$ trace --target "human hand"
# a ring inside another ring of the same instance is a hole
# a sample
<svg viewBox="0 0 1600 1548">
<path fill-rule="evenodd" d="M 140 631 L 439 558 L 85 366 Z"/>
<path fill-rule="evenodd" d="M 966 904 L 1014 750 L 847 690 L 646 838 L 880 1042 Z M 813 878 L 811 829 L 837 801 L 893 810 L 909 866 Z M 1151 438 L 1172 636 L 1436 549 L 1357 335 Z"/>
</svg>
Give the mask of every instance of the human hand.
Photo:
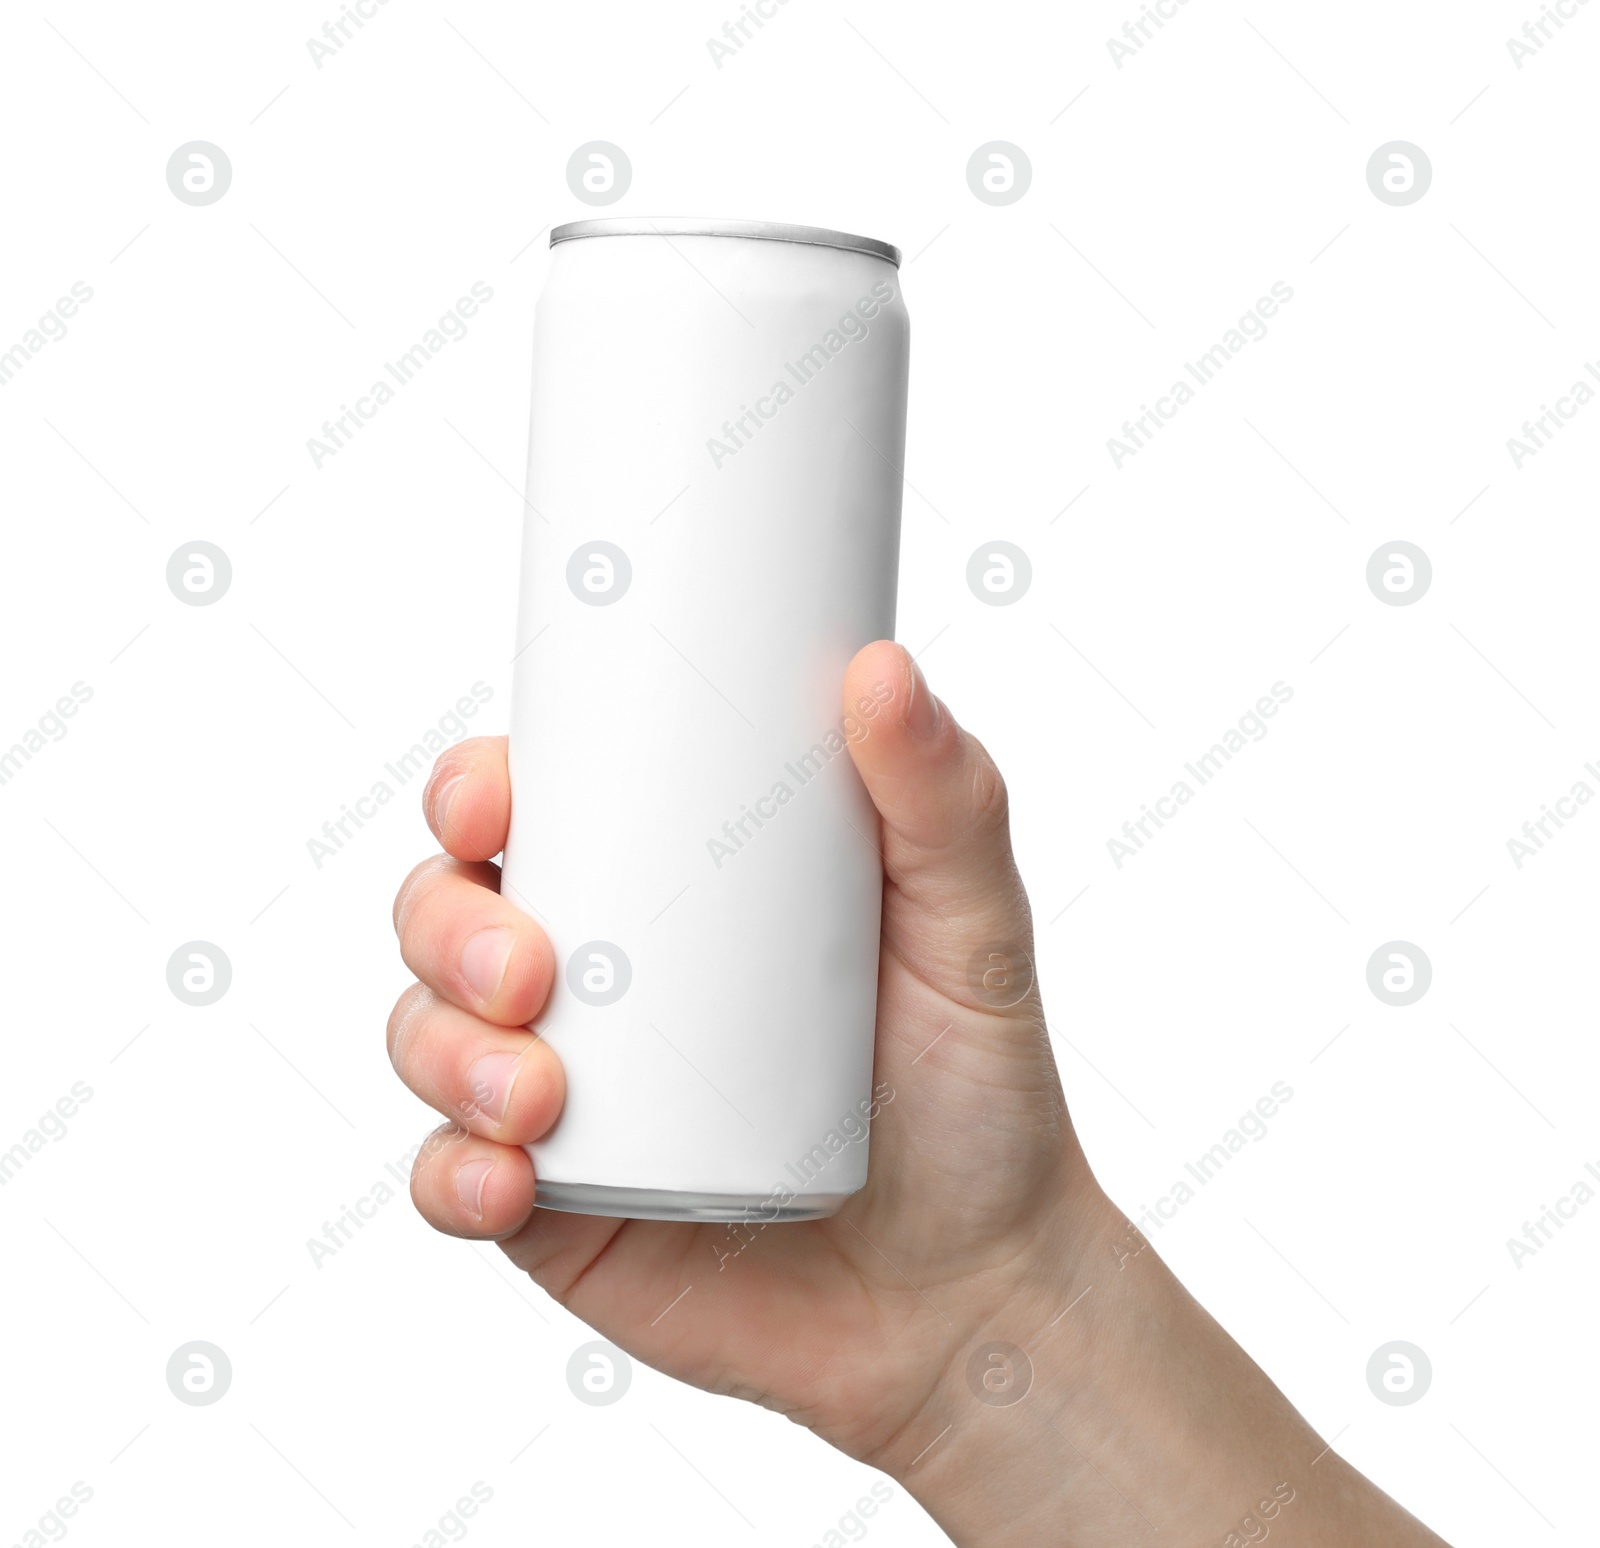
<svg viewBox="0 0 1600 1548">
<path fill-rule="evenodd" d="M 881 683 L 893 694 L 851 753 L 878 813 L 885 876 L 874 1085 L 888 1092 L 873 1123 L 868 1184 L 831 1218 L 773 1226 L 622 1220 L 540 1210 L 528 1145 L 559 1118 L 565 1079 L 554 1050 L 530 1031 L 555 979 L 555 956 L 542 928 L 497 893 L 511 800 L 504 738 L 473 739 L 443 753 L 423 798 L 429 823 L 446 851 L 411 872 L 394 904 L 403 959 L 419 980 L 401 996 L 388 1022 L 389 1054 L 406 1085 L 451 1120 L 419 1154 L 411 1186 L 418 1209 L 442 1232 L 494 1241 L 551 1296 L 633 1356 L 675 1378 L 777 1409 L 851 1455 L 895 1474 L 961 1543 L 1132 1543 L 1227 1533 L 1271 1500 L 1280 1542 L 1344 1543 L 1381 1530 L 1393 1544 L 1439 1542 L 1326 1448 L 1270 1382 L 1187 1295 L 1094 1181 L 1067 1114 L 1035 976 L 1029 908 L 1010 848 L 1005 785 L 986 751 L 934 697 L 904 649 L 881 641 L 858 653 L 842 686 L 846 706 Z M 987 992 L 970 965 L 1001 957 L 1017 976 L 1010 992 Z"/>
<path fill-rule="evenodd" d="M 498 869 L 487 860 L 504 845 L 511 804 L 504 739 L 474 739 L 443 753 L 424 798 L 429 822 L 447 852 L 417 868 L 402 887 L 394 911 L 404 959 L 420 981 L 402 996 L 390 1021 L 390 1054 L 407 1085 L 465 1130 L 458 1142 L 425 1147 L 412 1186 L 419 1209 L 442 1231 L 495 1240 L 551 1294 L 636 1357 L 683 1380 L 775 1406 L 855 1456 L 872 1461 L 910 1424 L 938 1378 L 979 1329 L 987 1304 L 1020 1284 L 1069 1196 L 1093 1186 L 1068 1122 L 1033 977 L 1030 911 L 1010 852 L 1004 784 L 985 750 L 934 699 L 902 648 L 879 642 L 855 658 L 842 690 L 847 704 L 880 682 L 894 695 L 851 751 L 881 817 L 885 875 L 875 1085 L 892 1093 L 873 1122 L 870 1181 L 835 1218 L 769 1227 L 605 1219 L 536 1209 L 536 1182 L 522 1145 L 538 1139 L 559 1115 L 564 1083 L 554 1051 L 523 1028 L 540 1012 L 555 973 L 552 949 L 540 926 L 497 895 Z M 1027 987 L 1004 1009 L 986 1006 L 968 983 L 969 960 L 991 945 L 1010 954 Z M 668 1317 L 657 1315 L 692 1286 Z"/>
</svg>

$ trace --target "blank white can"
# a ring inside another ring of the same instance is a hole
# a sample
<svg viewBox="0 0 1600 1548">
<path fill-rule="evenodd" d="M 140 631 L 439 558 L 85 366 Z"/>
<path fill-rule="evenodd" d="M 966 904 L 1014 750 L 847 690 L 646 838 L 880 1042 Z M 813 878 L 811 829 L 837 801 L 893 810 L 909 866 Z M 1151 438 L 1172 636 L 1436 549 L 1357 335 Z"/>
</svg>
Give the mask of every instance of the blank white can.
<svg viewBox="0 0 1600 1548">
<path fill-rule="evenodd" d="M 513 810 L 502 881 L 504 895 L 541 921 L 556 951 L 557 982 L 535 1027 L 565 1063 L 567 1104 L 552 1132 L 531 1148 L 541 1208 L 635 1218 L 772 1221 L 829 1215 L 866 1182 L 868 1120 L 887 1093 L 871 1085 L 882 884 L 876 817 L 848 753 L 889 697 L 886 688 L 842 707 L 843 670 L 861 645 L 893 634 L 909 342 L 896 250 L 882 242 L 811 228 L 730 220 L 591 220 L 557 228 L 535 325 L 532 421 L 510 744 Z"/>
</svg>

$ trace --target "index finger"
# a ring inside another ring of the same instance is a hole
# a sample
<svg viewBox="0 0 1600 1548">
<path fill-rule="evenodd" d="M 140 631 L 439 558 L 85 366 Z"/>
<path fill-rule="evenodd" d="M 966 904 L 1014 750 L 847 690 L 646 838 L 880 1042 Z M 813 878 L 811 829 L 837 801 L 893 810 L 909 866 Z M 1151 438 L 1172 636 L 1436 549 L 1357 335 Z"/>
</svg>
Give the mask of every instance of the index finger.
<svg viewBox="0 0 1600 1548">
<path fill-rule="evenodd" d="M 506 736 L 469 738 L 440 754 L 423 794 L 424 814 L 429 826 L 447 853 L 460 860 L 473 861 L 489 860 L 503 850 L 508 833 L 511 803 Z"/>
</svg>

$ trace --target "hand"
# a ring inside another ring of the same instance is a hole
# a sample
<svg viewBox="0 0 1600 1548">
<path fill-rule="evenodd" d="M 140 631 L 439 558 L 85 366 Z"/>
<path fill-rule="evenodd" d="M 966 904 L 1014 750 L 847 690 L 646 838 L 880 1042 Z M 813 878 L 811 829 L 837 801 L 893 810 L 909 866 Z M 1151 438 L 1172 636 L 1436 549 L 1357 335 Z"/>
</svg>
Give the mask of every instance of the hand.
<svg viewBox="0 0 1600 1548">
<path fill-rule="evenodd" d="M 754 1399 L 789 1415 L 856 1457 L 874 1460 L 910 1425 L 951 1362 L 974 1339 L 986 1306 L 1021 1281 L 1069 1197 L 1092 1186 L 1068 1120 L 1034 983 L 1013 1007 L 992 1011 L 973 997 L 967 967 L 977 948 L 999 943 L 1032 964 L 1029 908 L 1010 852 L 1004 783 L 982 746 L 952 722 L 901 648 L 880 642 L 856 657 L 843 688 L 847 705 L 881 682 L 895 695 L 851 751 L 881 816 L 885 877 L 875 1083 L 892 1091 L 872 1126 L 870 1181 L 833 1219 L 766 1227 L 615 1220 L 537 1210 L 532 1164 L 518 1146 L 538 1139 L 560 1113 L 564 1078 L 553 1050 L 522 1029 L 541 1010 L 556 968 L 541 928 L 497 895 L 498 869 L 485 859 L 503 847 L 511 807 L 504 739 L 475 739 L 443 754 L 424 798 L 430 825 L 448 853 L 420 865 L 403 884 L 394 910 L 404 960 L 421 981 L 403 995 L 390 1020 L 389 1051 L 413 1091 L 471 1132 L 457 1143 L 426 1147 L 412 1182 L 418 1209 L 442 1231 L 495 1240 L 557 1300 L 639 1359 L 692 1384 Z"/>
<path fill-rule="evenodd" d="M 896 1474 L 961 1543 L 1126 1543 L 1187 1541 L 1173 1531 L 1224 1535 L 1284 1485 L 1297 1502 L 1272 1508 L 1280 1542 L 1439 1542 L 1333 1455 L 1244 1354 L 1186 1294 L 1094 1181 L 1068 1118 L 1034 974 L 1030 913 L 1010 849 L 1005 785 L 983 746 L 954 722 L 902 648 L 882 641 L 857 654 L 842 685 L 845 706 L 884 683 L 893 695 L 851 754 L 878 812 L 885 878 L 874 1084 L 892 1092 L 872 1125 L 869 1183 L 832 1219 L 761 1227 L 606 1219 L 540 1210 L 527 1145 L 560 1115 L 565 1079 L 554 1051 L 526 1029 L 544 1004 L 557 969 L 541 927 L 499 896 L 495 856 L 506 841 L 511 801 L 504 739 L 474 739 L 443 753 L 423 798 L 429 824 L 447 852 L 416 868 L 394 904 L 402 956 L 419 981 L 402 995 L 388 1023 L 389 1054 L 406 1085 L 450 1120 L 418 1156 L 411 1187 L 419 1211 L 442 1232 L 494 1241 L 558 1302 L 638 1359 L 689 1383 L 777 1409 L 853 1456 Z M 969 963 L 995 947 L 1024 968 L 1029 987 L 1013 1005 L 991 1006 L 969 984 Z M 1031 1386 L 1021 1403 L 995 1402 L 995 1377 Z M 996 1365 L 977 1350 L 996 1342 L 1026 1353 Z"/>
</svg>

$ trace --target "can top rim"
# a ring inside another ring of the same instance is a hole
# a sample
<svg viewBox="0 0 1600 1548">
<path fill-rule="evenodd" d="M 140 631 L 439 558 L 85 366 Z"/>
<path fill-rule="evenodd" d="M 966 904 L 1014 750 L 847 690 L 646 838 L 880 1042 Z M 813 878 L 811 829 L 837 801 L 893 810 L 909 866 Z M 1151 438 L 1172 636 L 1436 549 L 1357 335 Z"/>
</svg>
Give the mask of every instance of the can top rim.
<svg viewBox="0 0 1600 1548">
<path fill-rule="evenodd" d="M 899 268 L 902 252 L 896 247 L 880 240 L 824 228 L 774 222 L 691 217 L 584 219 L 554 227 L 549 235 L 552 249 L 558 243 L 581 238 L 630 235 L 689 236 L 715 236 L 777 241 L 860 252 L 880 258 Z"/>
</svg>

